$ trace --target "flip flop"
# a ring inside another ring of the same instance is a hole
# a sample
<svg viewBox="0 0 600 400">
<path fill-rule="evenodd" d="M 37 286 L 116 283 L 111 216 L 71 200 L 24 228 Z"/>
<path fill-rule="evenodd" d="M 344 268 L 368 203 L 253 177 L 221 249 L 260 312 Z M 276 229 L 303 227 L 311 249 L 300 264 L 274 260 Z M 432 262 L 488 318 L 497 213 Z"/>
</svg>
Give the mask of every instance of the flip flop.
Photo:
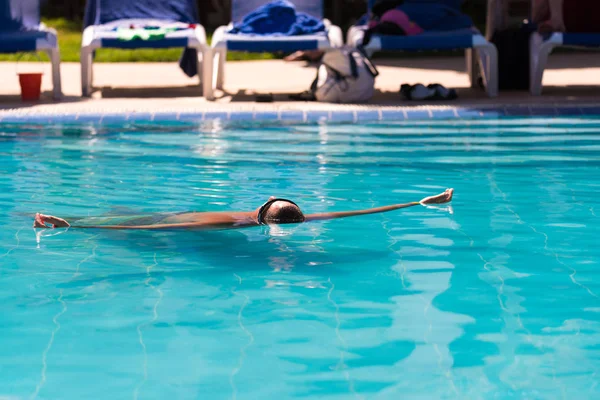
<svg viewBox="0 0 600 400">
<path fill-rule="evenodd" d="M 432 84 L 428 85 L 428 88 L 433 89 L 435 90 L 436 96 L 435 100 L 453 100 L 457 98 L 458 96 L 455 89 L 449 89 L 440 84 L 434 83 L 436 84 Z"/>
<path fill-rule="evenodd" d="M 453 89 L 448 89 L 439 84 L 431 84 L 427 86 L 420 84 L 411 85 L 409 84 L 402 84 L 400 90 L 400 92 L 405 99 L 421 101 L 426 100 L 452 100 L 458 98 L 456 91 Z"/>
<path fill-rule="evenodd" d="M 421 84 L 409 85 L 411 84 L 403 84 L 400 88 L 400 92 L 404 97 L 405 99 L 410 100 L 428 100 L 435 96 L 436 91 Z"/>
</svg>

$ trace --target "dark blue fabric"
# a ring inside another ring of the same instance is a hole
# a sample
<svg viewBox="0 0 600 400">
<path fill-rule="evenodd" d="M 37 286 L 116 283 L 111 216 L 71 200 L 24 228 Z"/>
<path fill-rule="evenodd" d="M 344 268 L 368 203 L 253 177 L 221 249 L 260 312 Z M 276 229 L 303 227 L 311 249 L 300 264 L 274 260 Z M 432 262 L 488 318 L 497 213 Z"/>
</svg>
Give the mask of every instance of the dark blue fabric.
<svg viewBox="0 0 600 400">
<path fill-rule="evenodd" d="M 237 23 L 243 20 L 244 17 L 248 14 L 272 0 L 231 0 L 231 22 Z M 312 16 L 319 19 L 323 19 L 323 0 L 288 0 L 294 3 L 297 12 L 301 12 Z"/>
<path fill-rule="evenodd" d="M 304 13 L 297 12 L 293 4 L 286 0 L 276 0 L 260 7 L 246 16 L 241 22 L 235 24 L 230 33 L 234 33 L 262 35 L 293 36 L 300 35 L 313 34 L 325 31 L 325 27 L 322 21 L 316 18 Z"/>
<path fill-rule="evenodd" d="M 422 3 L 420 4 L 429 3 L 436 3 L 444 5 L 453 8 L 457 10 L 460 10 L 461 6 L 464 1 L 465 0 L 405 0 L 405 3 Z M 378 1 L 376 0 L 369 0 L 368 3 L 368 8 L 371 9 L 371 7 Z"/>
<path fill-rule="evenodd" d="M 472 27 L 473 23 L 470 17 L 461 12 L 461 5 L 464 0 L 405 0 L 403 5 L 397 7 L 408 15 L 410 19 L 426 31 L 447 31 L 458 30 Z M 369 0 L 369 9 L 375 4 L 376 0 Z"/>
<path fill-rule="evenodd" d="M 247 41 L 231 39 L 227 41 L 227 49 L 234 51 L 259 52 L 275 52 L 279 51 L 288 52 L 292 52 L 300 50 L 314 50 L 318 49 L 318 40 L 295 40 L 285 41 L 265 40 Z"/>
<path fill-rule="evenodd" d="M 125 41 L 117 39 L 102 39 L 102 47 L 110 48 L 131 49 L 137 49 L 144 48 L 157 49 L 177 47 L 187 47 L 188 42 L 188 38 L 164 38 L 166 39 L 154 40 L 135 40 Z"/>
<path fill-rule="evenodd" d="M 199 23 L 198 11 L 195 0 L 87 0 L 84 21 L 84 26 L 98 25 L 107 23 L 122 19 L 147 19 L 168 20 L 186 23 Z"/>
<path fill-rule="evenodd" d="M 563 45 L 577 46 L 596 47 L 600 47 L 600 34 L 590 33 L 563 33 Z"/>
<path fill-rule="evenodd" d="M 48 34 L 47 32 L 37 31 L 23 31 L 19 32 L 0 32 L 0 53 L 11 53 L 32 51 L 36 51 L 36 44 L 37 40 L 47 38 Z"/>
<path fill-rule="evenodd" d="M 400 50 L 407 51 L 465 49 L 473 47 L 473 36 L 475 32 L 470 29 L 463 29 L 455 32 L 427 32 L 422 34 L 411 36 L 383 35 L 377 35 L 381 40 L 381 46 L 382 50 Z"/>
<path fill-rule="evenodd" d="M 22 30 L 26 30 L 37 29 L 40 23 L 39 0 L 0 0 L 0 32 L 12 32 Z"/>
<path fill-rule="evenodd" d="M 463 2 L 465 1 L 461 0 L 405 0 L 404 4 L 421 4 L 421 5 L 425 4 L 430 5 L 434 3 L 440 5 L 455 9 L 456 10 L 460 10 Z"/>
<path fill-rule="evenodd" d="M 470 17 L 462 13 L 459 8 L 447 4 L 452 4 L 451 0 L 447 0 L 445 5 L 442 0 L 434 2 L 420 1 L 407 2 L 398 8 L 407 14 L 411 21 L 417 24 L 425 31 L 450 31 L 463 29 L 472 27 L 473 23 Z"/>
<path fill-rule="evenodd" d="M 200 23 L 196 0 L 87 0 L 84 21 L 84 26 L 104 24 L 122 19 L 146 19 L 167 20 L 193 24 Z M 196 50 L 186 48 L 183 52 L 179 62 L 180 67 L 187 76 L 192 77 L 197 74 L 197 59 L 198 55 Z M 107 47 L 130 48 L 161 48 L 158 43 L 141 43 L 137 41 L 131 42 L 130 47 L 122 47 L 126 44 L 107 41 Z M 184 44 L 174 41 L 170 46 L 163 42 L 163 47 L 187 47 L 187 40 Z"/>
</svg>

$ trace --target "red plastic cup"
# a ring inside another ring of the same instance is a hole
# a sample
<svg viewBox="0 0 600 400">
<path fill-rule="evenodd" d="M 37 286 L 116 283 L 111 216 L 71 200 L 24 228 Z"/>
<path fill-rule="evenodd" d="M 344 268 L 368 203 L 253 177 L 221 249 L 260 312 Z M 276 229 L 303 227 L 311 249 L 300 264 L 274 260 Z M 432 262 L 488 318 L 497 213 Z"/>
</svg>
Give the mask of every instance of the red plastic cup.
<svg viewBox="0 0 600 400">
<path fill-rule="evenodd" d="M 42 73 L 19 73 L 19 80 L 21 88 L 21 97 L 23 102 L 30 101 L 39 101 L 41 93 Z"/>
</svg>

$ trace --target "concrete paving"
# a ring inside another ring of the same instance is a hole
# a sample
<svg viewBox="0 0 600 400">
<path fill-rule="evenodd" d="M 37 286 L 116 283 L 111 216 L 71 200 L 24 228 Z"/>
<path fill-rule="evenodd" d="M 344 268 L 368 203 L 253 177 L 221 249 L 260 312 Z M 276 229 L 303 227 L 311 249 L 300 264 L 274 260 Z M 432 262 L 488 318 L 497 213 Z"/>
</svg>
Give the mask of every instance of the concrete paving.
<svg viewBox="0 0 600 400">
<path fill-rule="evenodd" d="M 289 101 L 288 95 L 306 90 L 316 75 L 316 66 L 302 62 L 286 62 L 278 60 L 261 61 L 231 62 L 226 65 L 225 92 L 217 92 L 217 101 L 209 102 L 202 97 L 198 79 L 186 77 L 175 63 L 131 63 L 95 64 L 95 90 L 91 99 L 80 98 L 80 68 L 78 63 L 62 63 L 62 72 L 64 99 L 55 103 L 51 98 L 50 65 L 41 63 L 0 63 L 0 75 L 3 83 L 0 87 L 0 113 L 18 109 L 24 112 L 49 113 L 160 111 L 175 111 L 194 112 L 210 110 L 234 111 L 243 110 L 335 109 L 349 107 L 344 105 Z M 463 57 L 439 57 L 375 60 L 380 72 L 376 82 L 376 94 L 370 102 L 361 106 L 369 108 L 419 106 L 424 104 L 435 106 L 477 106 L 515 104 L 600 104 L 600 53 L 577 53 L 552 55 L 544 77 L 544 91 L 542 96 L 534 97 L 525 92 L 502 92 L 498 98 L 488 99 L 482 89 L 470 87 Z M 397 94 L 401 83 L 439 83 L 458 90 L 459 99 L 454 101 L 421 103 L 405 101 Z M 19 96 L 20 90 L 16 72 L 43 72 L 43 99 L 37 103 L 22 103 Z M 275 101 L 271 103 L 258 103 L 253 100 L 256 93 L 274 93 Z"/>
</svg>

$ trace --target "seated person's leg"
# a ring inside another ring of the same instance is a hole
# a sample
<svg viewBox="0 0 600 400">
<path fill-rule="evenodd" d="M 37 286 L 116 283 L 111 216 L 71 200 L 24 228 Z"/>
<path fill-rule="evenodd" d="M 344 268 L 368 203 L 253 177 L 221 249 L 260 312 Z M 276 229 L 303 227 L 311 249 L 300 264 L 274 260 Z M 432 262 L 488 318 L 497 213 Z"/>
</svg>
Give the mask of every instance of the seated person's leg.
<svg viewBox="0 0 600 400">
<path fill-rule="evenodd" d="M 549 0 L 533 0 L 532 9 L 532 21 L 537 24 L 538 24 L 550 19 Z"/>
<path fill-rule="evenodd" d="M 563 4 L 564 0 L 550 0 L 550 20 L 551 24 L 555 31 L 565 32 L 565 29 L 563 13 Z"/>
<path fill-rule="evenodd" d="M 563 0 L 535 0 L 533 8 L 533 22 L 538 23 L 538 30 L 542 33 L 561 32 L 565 32 L 565 27 L 563 15 Z"/>
</svg>

